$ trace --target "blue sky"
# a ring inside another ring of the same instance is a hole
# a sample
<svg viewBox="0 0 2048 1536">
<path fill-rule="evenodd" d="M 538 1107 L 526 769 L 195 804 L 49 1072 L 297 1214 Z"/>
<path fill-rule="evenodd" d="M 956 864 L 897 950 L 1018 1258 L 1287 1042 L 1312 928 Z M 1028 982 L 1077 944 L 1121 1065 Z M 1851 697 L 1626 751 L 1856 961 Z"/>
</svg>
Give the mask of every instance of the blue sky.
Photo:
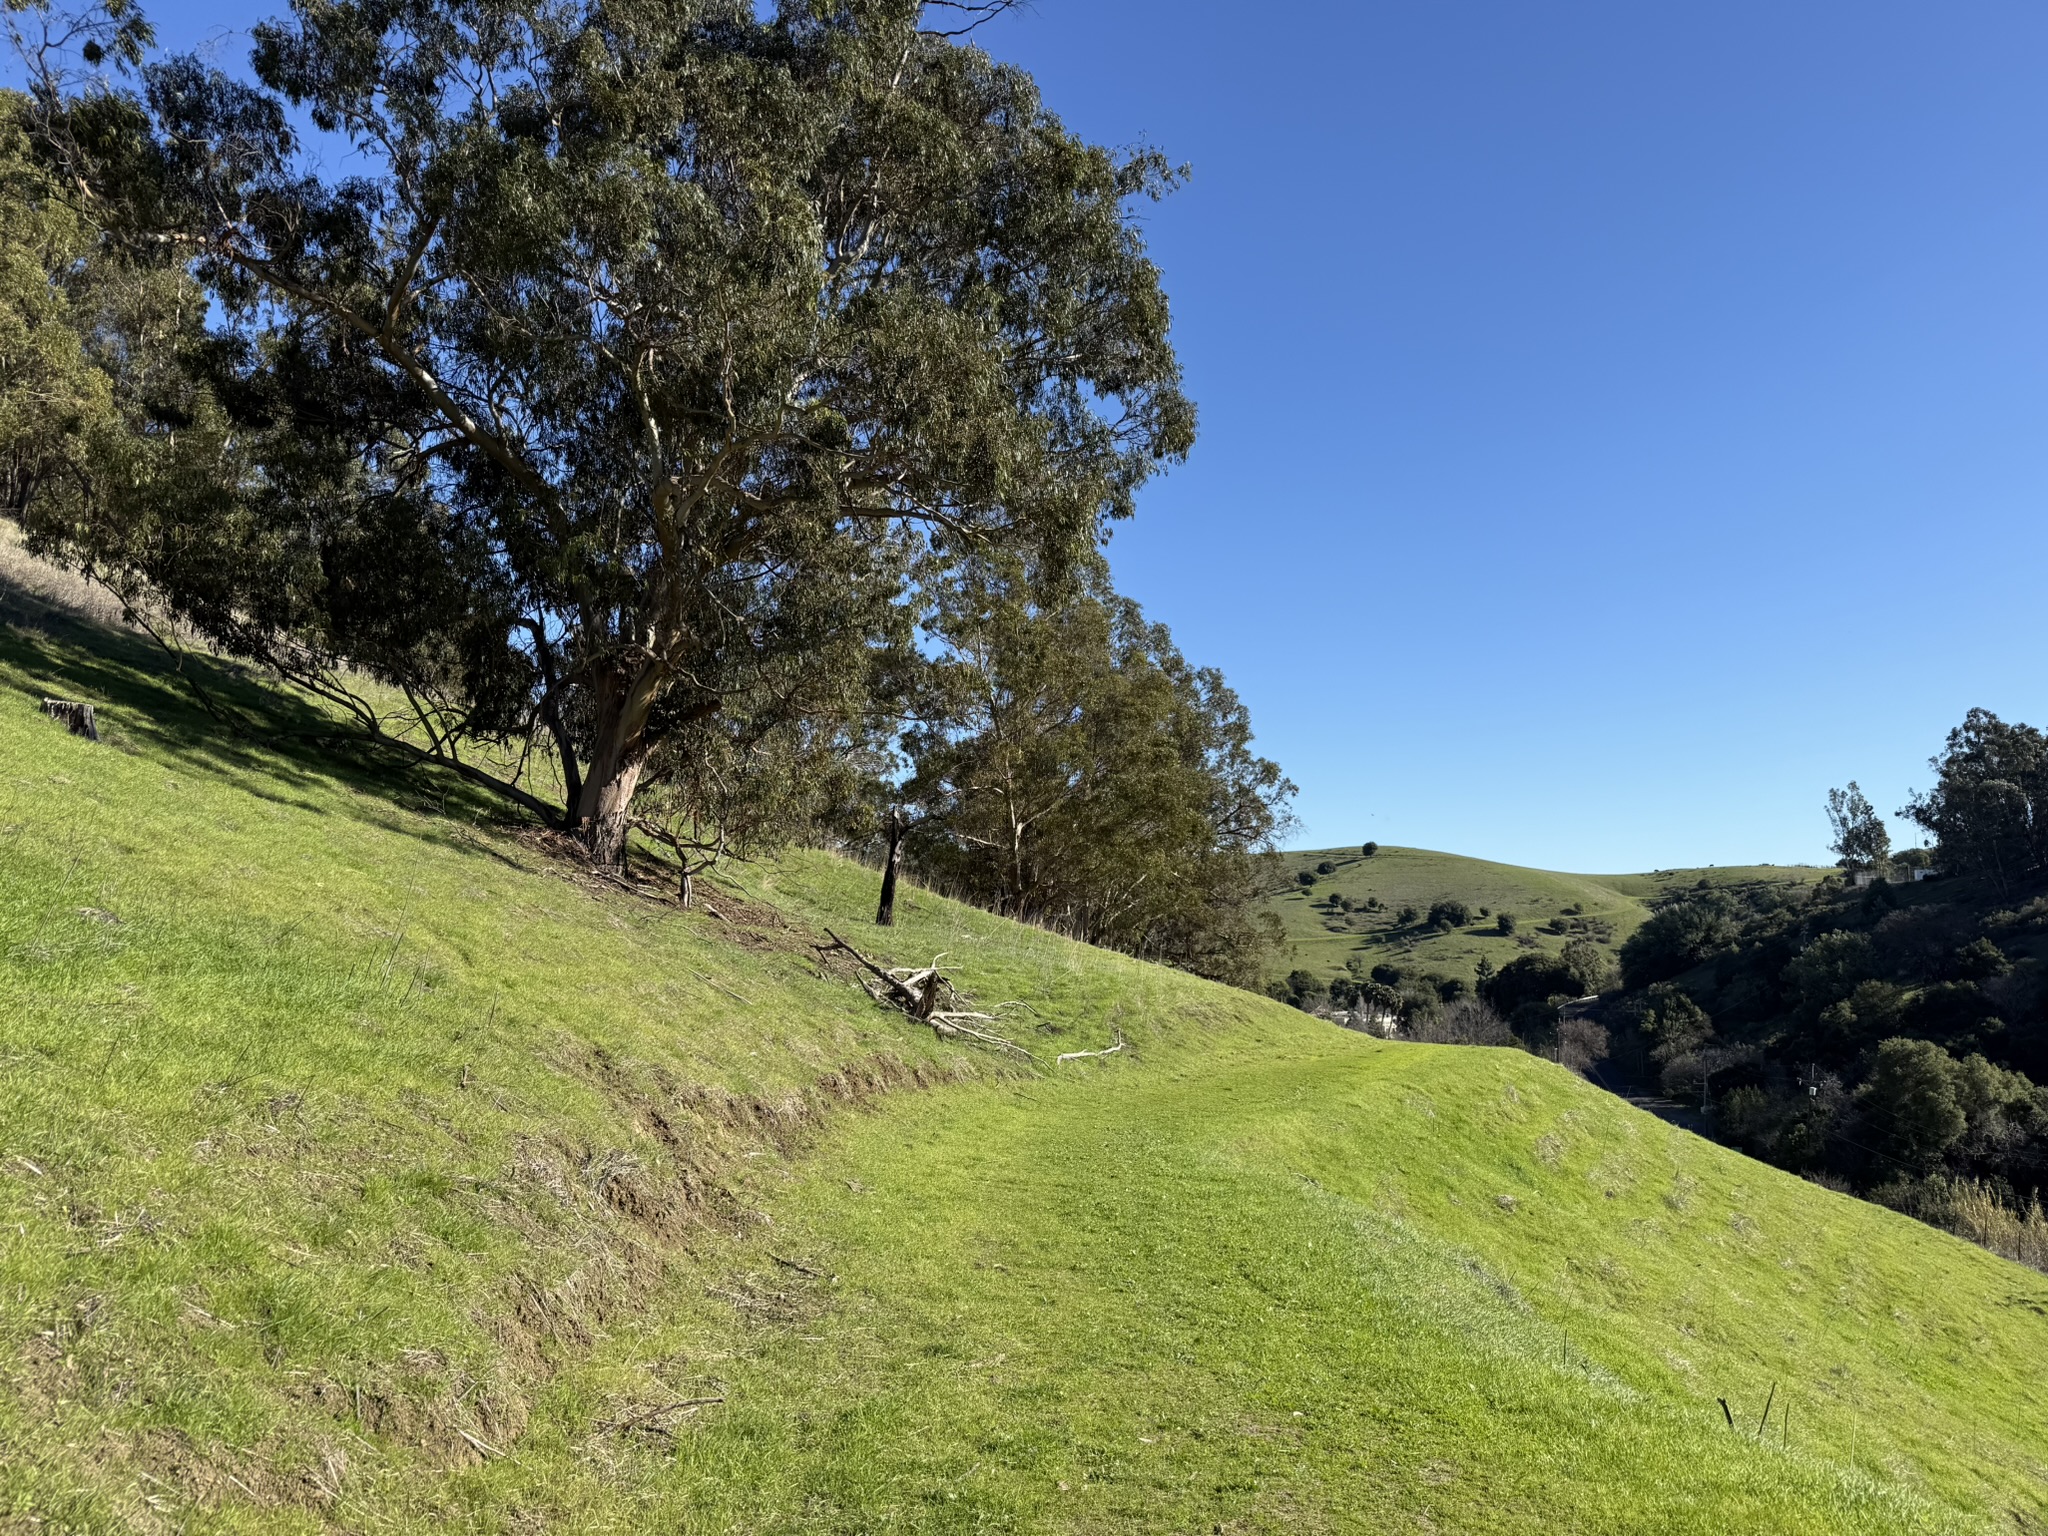
<svg viewBox="0 0 2048 1536">
<path fill-rule="evenodd" d="M 1926 760 L 1971 705 L 2044 724 L 2040 588 L 2048 542 L 2048 10 L 2014 3 L 1510 3 L 1506 0 L 1265 8 L 1159 0 L 1039 0 L 986 32 L 991 48 L 1032 68 L 1055 109 L 1092 138 L 1155 143 L 1195 168 L 1187 190 L 1148 217 L 1203 431 L 1196 450 L 1113 543 L 1119 581 L 1245 695 L 1265 748 L 1301 784 L 1302 846 L 1378 839 L 1553 867 L 1609 871 L 1681 864 L 1826 861 L 1825 789 L 1855 777 L 1887 811 L 1929 780 Z"/>
<path fill-rule="evenodd" d="M 1090 138 L 1155 145 L 1194 166 L 1186 189 L 1143 215 L 1175 306 L 1175 334 L 1203 420 L 1195 455 L 1154 488 L 1111 546 L 1119 579 L 1199 662 L 1220 665 L 1251 707 L 1262 747 L 1300 783 L 1301 847 L 1374 839 L 1557 868 L 1608 871 L 1707 863 L 1826 861 L 1825 790 L 1855 777 L 1885 810 L 1928 781 L 1927 759 L 1970 706 L 2048 725 L 2038 601 L 2048 535 L 2048 10 L 2024 4 L 1725 0 L 1713 6 L 1478 0 L 1257 7 L 1200 0 L 1038 0 L 983 31 L 989 48 L 1032 69 L 1053 109 Z M 164 43 L 188 47 L 275 7 L 153 5 Z"/>
</svg>

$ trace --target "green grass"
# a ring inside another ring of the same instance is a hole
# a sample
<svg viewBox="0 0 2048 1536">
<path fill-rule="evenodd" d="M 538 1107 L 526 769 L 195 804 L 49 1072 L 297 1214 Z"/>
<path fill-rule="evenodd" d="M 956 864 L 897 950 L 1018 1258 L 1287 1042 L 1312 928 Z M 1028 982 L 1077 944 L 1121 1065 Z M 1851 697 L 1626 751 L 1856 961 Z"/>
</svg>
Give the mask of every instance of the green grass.
<svg viewBox="0 0 2048 1536">
<path fill-rule="evenodd" d="M 0 1531 L 40 1531 L 1788 1531 L 2019 1530 L 2048 1516 L 2048 1280 L 1889 1213 L 1809 1186 L 1667 1127 L 1523 1054 L 1374 1043 L 1274 1005 L 910 892 L 892 933 L 866 926 L 873 877 L 824 853 L 796 854 L 708 893 L 728 921 L 588 884 L 457 790 L 217 735 L 121 638 L 0 631 Z M 1042 1058 L 1127 1035 L 1132 1049 L 1103 1061 L 1028 1068 L 942 1046 L 815 967 L 804 940 L 828 923 L 892 960 L 946 959 L 975 996 L 1033 1003 L 1021 1035 Z M 70 739 L 34 710 L 45 691 L 99 701 L 110 744 Z M 1773 1381 L 1792 1418 L 1753 1435 Z"/>
<path fill-rule="evenodd" d="M 1287 945 L 1268 965 L 1274 976 L 1301 967 L 1326 980 L 1343 973 L 1352 958 L 1471 981 L 1482 957 L 1496 969 L 1534 948 L 1555 952 L 1577 935 L 1591 937 L 1612 953 L 1648 915 L 1655 899 L 1704 884 L 1720 887 L 1765 884 L 1811 885 L 1828 871 L 1806 866 L 1750 866 L 1672 870 L 1630 875 L 1580 875 L 1532 869 L 1421 849 L 1383 847 L 1369 860 L 1355 848 L 1287 852 L 1279 861 L 1285 884 L 1268 902 L 1281 919 Z M 1442 899 L 1463 899 L 1475 915 L 1469 927 L 1438 932 L 1424 925 L 1430 905 Z M 1326 904 L 1332 896 L 1347 896 L 1360 906 L 1371 896 L 1384 905 L 1379 911 L 1332 912 Z M 1310 889 L 1299 887 L 1294 877 L 1327 861 L 1337 867 Z M 1501 935 L 1494 917 L 1478 917 L 1481 908 L 1516 916 L 1516 936 Z M 1571 932 L 1552 933 L 1547 926 L 1575 907 Z M 1396 921 L 1403 906 L 1413 906 L 1421 916 L 1407 925 Z"/>
</svg>

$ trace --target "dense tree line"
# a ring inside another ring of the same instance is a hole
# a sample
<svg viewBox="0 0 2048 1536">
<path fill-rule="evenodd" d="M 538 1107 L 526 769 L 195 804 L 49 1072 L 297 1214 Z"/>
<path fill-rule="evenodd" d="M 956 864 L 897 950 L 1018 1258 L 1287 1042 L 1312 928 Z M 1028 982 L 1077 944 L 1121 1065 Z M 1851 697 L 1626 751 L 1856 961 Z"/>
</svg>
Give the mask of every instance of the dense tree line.
<svg viewBox="0 0 2048 1536">
<path fill-rule="evenodd" d="M 384 749 L 440 759 L 575 832 L 595 861 L 620 863 L 636 828 L 695 868 L 797 836 L 872 834 L 877 808 L 907 809 L 913 860 L 963 894 L 1213 975 L 1246 980 L 1272 933 L 1256 912 L 1255 861 L 1283 821 L 1290 785 L 1253 751 L 1243 705 L 1110 588 L 1099 548 L 1147 479 L 1193 441 L 1164 296 L 1131 210 L 1175 184 L 1162 157 L 1090 145 L 1045 108 L 1031 79 L 973 45 L 974 8 L 891 0 L 672 0 L 622 7 L 590 0 L 309 0 L 257 29 L 246 79 L 192 57 L 161 57 L 129 0 L 68 14 L 31 2 L 8 9 L 30 89 L 0 97 L 0 506 L 43 554 L 85 570 L 143 613 L 306 688 Z M 470 746 L 533 743 L 553 763 L 553 790 L 491 780 Z"/>
<path fill-rule="evenodd" d="M 2015 1212 L 2033 1205 L 2048 1176 L 2048 998 L 2039 958 L 2048 951 L 2048 846 L 2036 809 L 2048 810 L 2048 746 L 2039 732 L 1977 710 L 1954 732 L 1933 764 L 1935 786 L 1900 812 L 1931 835 L 1932 847 L 1894 854 L 1882 819 L 1854 784 L 1828 797 L 1842 871 L 1804 893 L 1782 886 L 1687 891 L 1661 906 L 1621 948 L 1621 986 L 1604 1012 L 1615 1043 L 1611 1070 L 1706 1105 L 1715 1134 L 1783 1167 L 1842 1182 L 1938 1220 L 1966 1190 Z"/>
</svg>

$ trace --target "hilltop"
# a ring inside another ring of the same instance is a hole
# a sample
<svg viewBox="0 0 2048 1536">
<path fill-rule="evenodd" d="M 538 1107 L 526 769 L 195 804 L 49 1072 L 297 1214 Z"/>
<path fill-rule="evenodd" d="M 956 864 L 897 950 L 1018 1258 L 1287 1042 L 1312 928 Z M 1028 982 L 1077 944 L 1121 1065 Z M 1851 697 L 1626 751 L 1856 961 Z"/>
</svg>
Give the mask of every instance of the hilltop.
<svg viewBox="0 0 2048 1536">
<path fill-rule="evenodd" d="M 221 668 L 208 681 L 273 729 L 238 739 L 193 707 L 135 638 L 39 613 L 0 634 L 0 1229 L 0 1529 L 18 1532 L 1308 1530 L 1888 1532 L 2029 1530 L 2047 1516 L 2048 1280 L 1902 1217 L 1831 1193 L 1676 1130 L 1522 1052 L 1377 1043 L 1270 1002 L 909 891 L 893 931 L 873 928 L 871 872 L 819 850 L 726 871 L 686 913 L 654 882 L 603 880 L 459 785 L 315 749 L 289 732 L 307 713 Z M 811 946 L 831 928 L 893 964 L 943 962 L 975 999 L 1029 1004 L 1013 1029 L 1036 1060 L 965 1048 L 878 1006 Z M 1621 915 L 1644 891 L 1596 882 L 1500 888 L 1537 918 L 1536 889 Z M 46 693 L 95 701 L 106 743 L 72 738 L 39 712 Z"/>
<path fill-rule="evenodd" d="M 1281 920 L 1287 946 L 1268 966 L 1278 976 L 1298 966 L 1325 980 L 1344 974 L 1353 958 L 1470 981 L 1482 957 L 1496 970 L 1530 950 L 1556 951 L 1575 938 L 1588 938 L 1613 954 L 1657 904 L 1684 891 L 1709 888 L 1746 890 L 1814 884 L 1829 871 L 1807 866 L 1741 866 L 1662 870 L 1645 874 L 1587 875 L 1538 870 L 1429 850 L 1384 846 L 1368 859 L 1355 847 L 1283 852 L 1277 862 L 1283 881 L 1268 901 Z M 1426 919 L 1433 904 L 1448 899 L 1466 904 L 1472 919 L 1460 928 L 1432 929 Z M 1500 913 L 1513 915 L 1514 933 L 1501 932 Z M 1312 887 L 1298 883 L 1302 874 L 1316 875 Z M 1411 907 L 1415 916 L 1403 923 L 1399 914 Z M 1337 897 L 1353 904 L 1344 911 Z"/>
</svg>

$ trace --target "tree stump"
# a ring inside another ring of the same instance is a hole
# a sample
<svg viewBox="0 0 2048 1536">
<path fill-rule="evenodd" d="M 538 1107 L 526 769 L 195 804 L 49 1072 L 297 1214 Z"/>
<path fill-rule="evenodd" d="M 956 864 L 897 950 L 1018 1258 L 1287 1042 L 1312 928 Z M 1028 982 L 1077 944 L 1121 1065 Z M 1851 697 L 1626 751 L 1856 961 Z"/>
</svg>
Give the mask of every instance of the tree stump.
<svg viewBox="0 0 2048 1536">
<path fill-rule="evenodd" d="M 70 732 L 96 743 L 101 740 L 96 726 L 94 708 L 90 703 L 44 698 L 42 707 L 50 718 L 66 726 Z"/>
</svg>

